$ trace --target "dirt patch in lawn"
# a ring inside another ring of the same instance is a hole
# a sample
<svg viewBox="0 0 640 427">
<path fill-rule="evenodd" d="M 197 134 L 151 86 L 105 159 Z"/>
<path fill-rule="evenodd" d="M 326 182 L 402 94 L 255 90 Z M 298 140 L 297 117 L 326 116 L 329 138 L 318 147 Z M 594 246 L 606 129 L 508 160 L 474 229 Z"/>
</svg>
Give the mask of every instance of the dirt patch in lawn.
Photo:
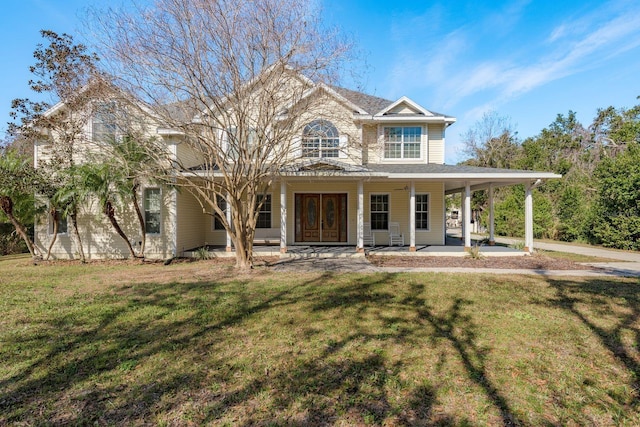
<svg viewBox="0 0 640 427">
<path fill-rule="evenodd" d="M 380 267 L 435 268 L 484 268 L 507 269 L 564 270 L 595 270 L 596 268 L 591 266 L 582 264 L 566 259 L 554 258 L 541 254 L 535 254 L 530 256 L 488 257 L 484 257 L 479 259 L 468 257 L 412 256 L 368 256 L 369 261 L 373 264 Z"/>
</svg>

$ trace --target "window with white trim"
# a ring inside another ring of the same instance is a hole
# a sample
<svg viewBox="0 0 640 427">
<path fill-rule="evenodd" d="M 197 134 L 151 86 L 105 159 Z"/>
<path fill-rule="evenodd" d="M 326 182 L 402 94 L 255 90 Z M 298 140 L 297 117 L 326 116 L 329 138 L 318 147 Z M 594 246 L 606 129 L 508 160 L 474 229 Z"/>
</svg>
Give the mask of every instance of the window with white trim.
<svg viewBox="0 0 640 427">
<path fill-rule="evenodd" d="M 271 228 L 272 208 L 272 201 L 271 194 L 264 195 L 258 195 L 257 200 L 258 206 L 264 197 L 264 201 L 260 207 L 259 213 L 256 224 L 256 228 Z"/>
<path fill-rule="evenodd" d="M 370 194 L 370 222 L 372 230 L 388 230 L 389 216 L 389 194 Z"/>
<path fill-rule="evenodd" d="M 221 219 L 219 214 L 218 213 L 214 213 L 213 225 L 213 229 L 216 230 L 225 230 L 222 219 Z M 227 209 L 227 202 L 225 198 L 220 195 L 216 195 L 216 202 L 218 206 L 222 211 L 226 213 Z"/>
<path fill-rule="evenodd" d="M 116 141 L 117 136 L 116 113 L 115 115 L 116 102 L 104 102 L 96 105 L 92 118 L 92 138 L 93 142 L 104 143 L 112 143 Z"/>
<path fill-rule="evenodd" d="M 53 235 L 55 228 L 55 224 L 57 221 L 57 234 L 68 234 L 68 225 L 67 218 L 60 210 L 55 210 L 55 213 L 49 215 L 49 220 L 48 233 Z"/>
<path fill-rule="evenodd" d="M 415 194 L 415 228 L 419 230 L 429 230 L 429 194 Z"/>
<path fill-rule="evenodd" d="M 159 234 L 161 230 L 161 192 L 160 188 L 146 188 L 144 191 L 144 207 L 145 229 L 146 233 L 153 234 Z"/>
<path fill-rule="evenodd" d="M 319 119 L 311 122 L 306 125 L 303 131 L 302 142 L 302 157 L 319 158 L 335 158 L 339 157 L 339 152 L 340 138 L 338 130 L 330 121 Z"/>
<path fill-rule="evenodd" d="M 413 126 L 411 127 L 384 127 L 384 159 L 419 159 L 421 156 L 422 126 Z"/>
</svg>

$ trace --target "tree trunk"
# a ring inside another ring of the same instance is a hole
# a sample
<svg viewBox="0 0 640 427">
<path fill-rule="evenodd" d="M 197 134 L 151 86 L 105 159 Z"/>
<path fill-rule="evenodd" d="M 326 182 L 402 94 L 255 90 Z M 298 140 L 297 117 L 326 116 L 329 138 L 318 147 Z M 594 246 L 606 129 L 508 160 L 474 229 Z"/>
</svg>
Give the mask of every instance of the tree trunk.
<svg viewBox="0 0 640 427">
<path fill-rule="evenodd" d="M 144 258 L 145 247 L 146 243 L 146 230 L 145 226 L 144 217 L 141 211 L 137 196 L 137 192 L 139 188 L 139 184 L 133 184 L 132 192 L 132 196 L 133 204 L 139 223 L 141 231 L 141 242 L 140 246 L 139 257 Z"/>
<path fill-rule="evenodd" d="M 58 220 L 59 220 L 58 216 L 58 212 L 57 209 L 53 208 L 50 213 L 53 219 L 53 236 L 48 248 L 46 258 L 45 260 L 49 260 L 51 254 L 52 248 L 57 239 L 57 237 L 59 226 Z"/>
<path fill-rule="evenodd" d="M 74 208 L 72 213 L 69 215 L 72 221 L 72 223 L 80 257 L 81 263 L 86 263 L 86 259 L 77 223 L 77 209 Z"/>
<path fill-rule="evenodd" d="M 104 212 L 107 217 L 115 230 L 118 234 L 125 242 L 132 258 L 136 258 L 137 257 L 133 248 L 129 240 L 124 232 L 121 228 L 115 216 L 115 210 L 111 201 L 107 200 L 104 205 Z"/>
<path fill-rule="evenodd" d="M 234 218 L 234 220 L 237 224 L 235 228 L 236 233 L 232 234 L 232 238 L 234 241 L 236 256 L 236 268 L 243 270 L 249 270 L 253 268 L 253 242 L 254 232 L 250 232 L 242 225 L 240 225 L 240 218 Z"/>
<path fill-rule="evenodd" d="M 32 257 L 35 258 L 39 256 L 39 252 L 35 245 L 29 236 L 26 228 L 13 214 L 13 202 L 11 198 L 7 196 L 0 196 L 0 207 L 5 214 L 9 219 L 12 224 L 25 243 Z"/>
</svg>

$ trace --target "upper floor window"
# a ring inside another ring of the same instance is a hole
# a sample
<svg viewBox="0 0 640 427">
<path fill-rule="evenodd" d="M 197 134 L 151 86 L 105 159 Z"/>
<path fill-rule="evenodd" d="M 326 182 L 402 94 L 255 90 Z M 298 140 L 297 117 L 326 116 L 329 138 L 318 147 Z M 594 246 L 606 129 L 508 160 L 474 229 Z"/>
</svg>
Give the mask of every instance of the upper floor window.
<svg viewBox="0 0 640 427">
<path fill-rule="evenodd" d="M 384 127 L 384 159 L 419 159 L 421 156 L 421 143 L 422 127 L 418 126 L 411 127 Z"/>
<path fill-rule="evenodd" d="M 319 119 L 313 121 L 306 125 L 303 131 L 302 146 L 302 157 L 313 157 L 318 158 L 322 157 L 327 158 L 332 157 L 336 158 L 339 157 L 339 133 L 336 127 L 330 121 Z"/>
<path fill-rule="evenodd" d="M 95 142 L 115 142 L 116 138 L 117 124 L 116 126 L 115 102 L 105 102 L 96 105 L 95 111 L 92 117 L 92 140 Z"/>
</svg>

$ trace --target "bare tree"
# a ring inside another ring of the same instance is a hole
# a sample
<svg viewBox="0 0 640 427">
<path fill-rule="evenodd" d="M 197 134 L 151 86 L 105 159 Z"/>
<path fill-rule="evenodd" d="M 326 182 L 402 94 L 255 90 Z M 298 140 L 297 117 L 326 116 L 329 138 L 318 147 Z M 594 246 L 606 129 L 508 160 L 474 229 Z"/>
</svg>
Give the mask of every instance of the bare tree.
<svg viewBox="0 0 640 427">
<path fill-rule="evenodd" d="M 173 165 L 175 172 L 173 183 L 194 194 L 206 213 L 218 216 L 231 237 L 237 255 L 237 268 L 251 268 L 253 260 L 253 241 L 261 198 L 284 167 L 300 157 L 301 150 L 299 140 L 304 125 L 314 117 L 339 121 L 331 109 L 322 109 L 321 99 L 332 89 L 321 84 L 332 82 L 344 64 L 348 45 L 340 40 L 336 32 L 323 28 L 319 20 L 320 12 L 309 7 L 309 2 L 297 0 L 156 0 L 152 6 L 135 5 L 128 11 L 118 10 L 94 11 L 91 19 L 100 35 L 103 54 L 111 67 L 110 73 L 119 77 L 119 87 L 147 105 L 139 112 L 179 138 L 184 156 L 178 156 L 167 150 L 162 160 Z M 225 200 L 232 212 L 229 222 L 219 202 Z"/>
<path fill-rule="evenodd" d="M 461 137 L 464 145 L 463 153 L 470 157 L 467 163 L 477 166 L 499 168 L 507 168 L 512 165 L 518 154 L 518 147 L 517 134 L 508 117 L 501 116 L 495 111 L 490 111 L 482 115 L 481 119 Z"/>
</svg>

